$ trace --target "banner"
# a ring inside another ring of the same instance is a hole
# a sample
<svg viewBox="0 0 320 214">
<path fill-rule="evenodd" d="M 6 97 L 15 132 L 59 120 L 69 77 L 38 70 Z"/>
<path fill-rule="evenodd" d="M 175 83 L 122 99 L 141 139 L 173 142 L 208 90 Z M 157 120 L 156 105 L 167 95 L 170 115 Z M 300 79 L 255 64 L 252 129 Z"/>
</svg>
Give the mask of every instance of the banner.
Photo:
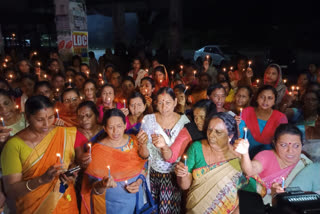
<svg viewBox="0 0 320 214">
<path fill-rule="evenodd" d="M 83 62 L 87 62 L 87 64 L 89 60 L 88 57 L 88 32 L 82 31 L 73 31 L 72 34 L 73 53 L 73 55 L 79 55 L 82 59 Z"/>
</svg>

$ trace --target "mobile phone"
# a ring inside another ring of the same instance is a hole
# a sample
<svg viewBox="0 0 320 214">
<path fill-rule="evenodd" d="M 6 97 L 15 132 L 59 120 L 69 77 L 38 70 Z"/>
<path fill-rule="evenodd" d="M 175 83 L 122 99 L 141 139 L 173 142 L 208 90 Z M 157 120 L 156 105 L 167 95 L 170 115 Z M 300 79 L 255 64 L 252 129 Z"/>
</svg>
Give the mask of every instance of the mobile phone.
<svg viewBox="0 0 320 214">
<path fill-rule="evenodd" d="M 69 171 L 64 172 L 65 175 L 69 177 L 70 176 L 72 176 L 74 172 L 79 171 L 81 168 L 79 165 L 75 167 L 68 170 Z"/>
</svg>

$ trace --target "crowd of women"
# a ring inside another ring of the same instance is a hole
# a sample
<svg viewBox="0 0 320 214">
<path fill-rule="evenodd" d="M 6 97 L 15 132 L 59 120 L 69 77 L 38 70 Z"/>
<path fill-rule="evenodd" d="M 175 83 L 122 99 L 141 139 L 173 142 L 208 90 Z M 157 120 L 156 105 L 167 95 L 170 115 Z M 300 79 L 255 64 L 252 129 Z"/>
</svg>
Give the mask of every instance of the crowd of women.
<svg viewBox="0 0 320 214">
<path fill-rule="evenodd" d="M 70 67 L 63 63 L 57 52 L 51 52 L 46 66 L 40 61 L 39 54 L 32 52 L 29 59 L 18 60 L 10 55 L 4 55 L 0 83 L 0 112 L 1 174 L 0 205 L 7 213 L 142 213 L 147 203 L 156 205 L 150 208 L 159 213 L 239 213 L 239 199 L 237 193 L 240 189 L 259 193 L 266 203 L 271 203 L 271 197 L 284 191 L 284 187 L 299 186 L 305 191 L 320 191 L 320 167 L 319 163 L 320 129 L 320 72 L 314 63 L 304 72 L 300 73 L 295 87 L 287 87 L 288 81 L 284 79 L 279 65 L 271 64 L 265 70 L 263 80 L 254 80 L 255 73 L 245 57 L 240 57 L 235 69 L 213 67 L 210 56 L 206 56 L 200 67 L 192 64 L 176 64 L 170 72 L 157 58 L 151 59 L 132 58 L 132 68 L 124 73 L 108 53 L 97 61 L 90 52 L 90 64 L 82 63 L 80 57 L 74 56 Z M 148 189 L 152 196 L 148 198 Z"/>
</svg>

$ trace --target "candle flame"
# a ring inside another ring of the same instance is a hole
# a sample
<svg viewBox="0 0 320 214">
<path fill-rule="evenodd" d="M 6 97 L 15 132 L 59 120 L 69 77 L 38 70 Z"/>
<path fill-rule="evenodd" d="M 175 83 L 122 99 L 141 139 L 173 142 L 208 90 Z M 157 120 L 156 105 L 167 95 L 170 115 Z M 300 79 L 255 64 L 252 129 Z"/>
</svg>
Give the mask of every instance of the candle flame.
<svg viewBox="0 0 320 214">
<path fill-rule="evenodd" d="M 247 131 L 247 127 L 244 127 L 244 131 Z"/>
<path fill-rule="evenodd" d="M 110 166 L 108 164 L 107 168 L 110 169 Z"/>
<path fill-rule="evenodd" d="M 93 145 L 90 143 L 88 143 L 88 146 L 91 147 Z"/>
<path fill-rule="evenodd" d="M 195 70 L 192 72 L 195 74 L 198 72 Z"/>
<path fill-rule="evenodd" d="M 230 70 L 233 70 L 233 66 L 232 67 L 231 65 Z"/>
<path fill-rule="evenodd" d="M 61 157 L 61 154 L 60 153 L 56 153 L 57 158 L 58 157 Z"/>
<path fill-rule="evenodd" d="M 59 111 L 59 109 L 56 109 L 57 114 Z"/>
<path fill-rule="evenodd" d="M 242 112 L 243 108 L 240 108 L 240 112 Z"/>
<path fill-rule="evenodd" d="M 19 105 L 16 105 L 16 109 L 19 109 Z"/>
<path fill-rule="evenodd" d="M 185 155 L 182 157 L 185 159 L 187 159 L 187 156 Z"/>
<path fill-rule="evenodd" d="M 125 180 L 125 184 L 128 184 L 128 182 L 129 181 Z"/>
</svg>

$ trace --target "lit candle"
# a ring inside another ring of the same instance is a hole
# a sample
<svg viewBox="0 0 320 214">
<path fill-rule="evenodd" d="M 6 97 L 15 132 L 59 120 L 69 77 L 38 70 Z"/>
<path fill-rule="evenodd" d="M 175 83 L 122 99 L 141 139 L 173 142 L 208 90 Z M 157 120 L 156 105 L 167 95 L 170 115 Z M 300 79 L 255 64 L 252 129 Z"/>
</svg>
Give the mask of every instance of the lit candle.
<svg viewBox="0 0 320 214">
<path fill-rule="evenodd" d="M 6 57 L 5 60 L 6 64 L 8 61 L 8 59 Z"/>
<path fill-rule="evenodd" d="M 47 79 L 47 74 L 44 74 L 44 78 Z"/>
<path fill-rule="evenodd" d="M 59 111 L 60 110 L 56 109 L 57 118 L 59 119 Z"/>
<path fill-rule="evenodd" d="M 19 109 L 19 105 L 16 105 L 16 109 L 18 110 Z"/>
<path fill-rule="evenodd" d="M 247 140 L 247 127 L 244 127 L 244 139 Z"/>
<path fill-rule="evenodd" d="M 184 165 L 187 166 L 187 156 L 186 155 L 182 156 L 184 157 Z"/>
<path fill-rule="evenodd" d="M 9 77 L 12 81 L 13 78 L 13 75 L 11 74 L 10 73 Z"/>
<path fill-rule="evenodd" d="M 90 155 L 91 153 L 91 148 L 92 144 L 90 143 L 88 143 L 89 151 Z"/>
<path fill-rule="evenodd" d="M 183 65 L 180 65 L 180 70 L 183 70 Z"/>
<path fill-rule="evenodd" d="M 108 170 L 108 176 L 110 177 L 111 176 L 110 167 L 109 165 L 107 166 Z"/>
<path fill-rule="evenodd" d="M 226 72 L 226 68 L 224 66 L 223 71 L 224 72 Z"/>
<path fill-rule="evenodd" d="M 292 92 L 290 90 L 289 95 L 292 96 Z"/>
<path fill-rule="evenodd" d="M 231 66 L 230 68 L 231 72 L 233 70 L 233 66 Z"/>
<path fill-rule="evenodd" d="M 194 77 L 196 77 L 196 75 L 197 71 L 195 70 L 192 72 L 194 73 Z"/>
<path fill-rule="evenodd" d="M 107 99 L 107 103 L 110 103 L 111 99 L 109 96 Z"/>
<path fill-rule="evenodd" d="M 84 97 L 80 96 L 80 100 L 83 100 L 83 98 Z"/>
<path fill-rule="evenodd" d="M 35 51 L 32 53 L 35 55 L 37 55 L 37 52 Z"/>
<path fill-rule="evenodd" d="M 104 85 L 104 80 L 101 80 L 101 85 Z"/>
<path fill-rule="evenodd" d="M 283 82 L 285 85 L 287 83 L 287 79 L 284 79 Z"/>
<path fill-rule="evenodd" d="M 297 85 L 296 90 L 299 91 L 299 86 L 298 87 Z"/>
<path fill-rule="evenodd" d="M 0 118 L 0 119 L 2 123 L 2 126 L 5 126 L 5 123 L 3 117 Z"/>
<path fill-rule="evenodd" d="M 88 70 L 86 73 L 88 78 L 90 73 Z"/>
<path fill-rule="evenodd" d="M 291 88 L 293 92 L 295 90 L 295 86 L 293 86 Z"/>
<path fill-rule="evenodd" d="M 125 185 L 129 184 L 128 183 L 127 179 L 126 181 L 125 179 Z"/>
<path fill-rule="evenodd" d="M 146 96 L 148 93 L 148 89 L 145 89 Z"/>
<path fill-rule="evenodd" d="M 184 91 L 185 94 L 188 89 L 188 87 L 187 85 Z"/>
<path fill-rule="evenodd" d="M 173 76 L 174 75 L 174 71 L 171 71 L 171 75 Z"/>
<path fill-rule="evenodd" d="M 69 78 L 69 85 L 71 88 L 71 84 L 72 80 L 73 79 Z"/>
<path fill-rule="evenodd" d="M 99 74 L 99 79 L 103 78 L 102 77 L 102 74 L 100 72 Z"/>
<path fill-rule="evenodd" d="M 56 153 L 56 156 L 59 157 L 60 163 L 61 164 L 63 164 L 62 160 L 61 155 L 60 153 Z"/>
<path fill-rule="evenodd" d="M 124 108 L 126 108 L 126 101 L 127 100 L 123 99 Z"/>
<path fill-rule="evenodd" d="M 285 182 L 285 178 L 283 177 L 281 177 L 282 181 L 282 187 L 284 190 Z"/>
<path fill-rule="evenodd" d="M 3 67 L 6 68 L 7 67 L 6 63 L 3 63 Z"/>
<path fill-rule="evenodd" d="M 12 36 L 15 37 L 17 35 L 14 33 L 12 33 Z"/>
<path fill-rule="evenodd" d="M 148 73 L 150 71 L 147 69 L 144 70 Z"/>
<path fill-rule="evenodd" d="M 59 93 L 59 88 L 56 88 L 56 92 Z"/>
<path fill-rule="evenodd" d="M 41 62 L 39 62 L 37 64 L 39 68 L 41 66 Z"/>
<path fill-rule="evenodd" d="M 248 67 L 250 67 L 252 63 L 252 61 L 250 59 L 248 62 Z"/>
<path fill-rule="evenodd" d="M 240 108 L 240 117 L 242 120 L 242 112 L 243 108 Z"/>
<path fill-rule="evenodd" d="M 256 80 L 257 86 L 259 84 L 260 80 L 258 79 Z"/>
<path fill-rule="evenodd" d="M 206 55 L 206 59 L 209 59 L 209 55 Z"/>
</svg>

